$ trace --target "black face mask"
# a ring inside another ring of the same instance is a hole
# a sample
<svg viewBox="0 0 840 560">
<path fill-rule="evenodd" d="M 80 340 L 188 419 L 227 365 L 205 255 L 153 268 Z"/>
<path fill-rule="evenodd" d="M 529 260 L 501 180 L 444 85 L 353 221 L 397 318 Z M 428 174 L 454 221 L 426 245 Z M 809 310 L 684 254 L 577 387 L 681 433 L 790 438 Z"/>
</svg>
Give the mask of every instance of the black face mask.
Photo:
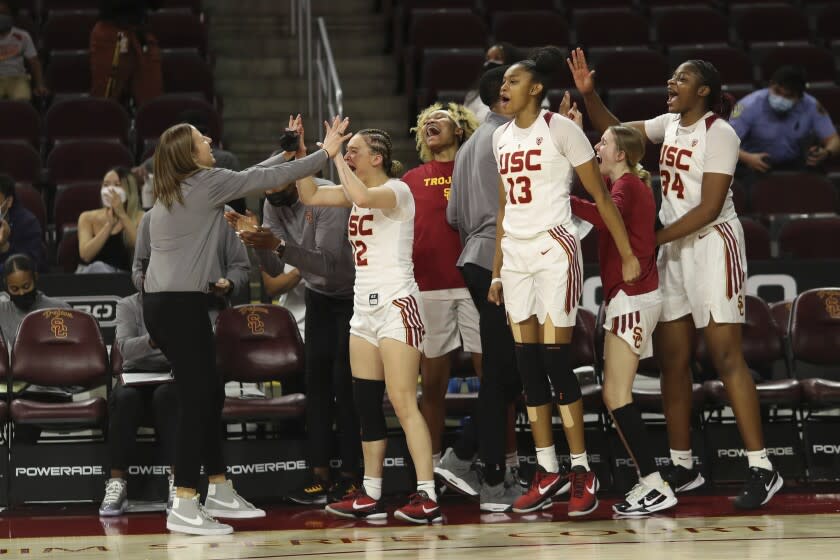
<svg viewBox="0 0 840 560">
<path fill-rule="evenodd" d="M 299 199 L 296 187 L 290 187 L 282 191 L 273 192 L 266 195 L 266 199 L 268 200 L 269 204 L 275 207 L 287 207 L 292 205 Z"/>
<path fill-rule="evenodd" d="M 10 294 L 10 299 L 15 306 L 22 311 L 29 311 L 33 306 L 37 297 L 37 293 L 35 289 L 22 294 Z"/>
<path fill-rule="evenodd" d="M 485 71 L 489 70 L 493 68 L 497 68 L 503 64 L 501 61 L 493 60 L 488 60 L 483 63 L 483 70 Z"/>
</svg>

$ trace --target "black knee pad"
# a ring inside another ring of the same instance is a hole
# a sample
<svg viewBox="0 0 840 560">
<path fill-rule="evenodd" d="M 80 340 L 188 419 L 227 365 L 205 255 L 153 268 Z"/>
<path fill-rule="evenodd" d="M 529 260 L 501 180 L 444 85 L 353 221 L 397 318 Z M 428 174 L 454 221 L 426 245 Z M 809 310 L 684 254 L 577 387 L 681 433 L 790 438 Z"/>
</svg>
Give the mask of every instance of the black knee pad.
<svg viewBox="0 0 840 560">
<path fill-rule="evenodd" d="M 526 405 L 530 407 L 542 406 L 551 402 L 551 389 L 540 358 L 540 344 L 532 344 L 516 343 L 515 348 L 517 363 L 526 396 Z"/>
<path fill-rule="evenodd" d="M 542 364 L 554 389 L 556 399 L 558 404 L 568 404 L 578 401 L 582 396 L 579 382 L 571 367 L 571 347 L 568 343 L 560 345 L 541 345 Z"/>
<path fill-rule="evenodd" d="M 353 378 L 353 395 L 361 429 L 361 441 L 378 441 L 386 438 L 387 432 L 385 417 L 383 409 L 383 399 L 385 391 L 385 382 L 380 380 L 373 380 Z"/>
</svg>

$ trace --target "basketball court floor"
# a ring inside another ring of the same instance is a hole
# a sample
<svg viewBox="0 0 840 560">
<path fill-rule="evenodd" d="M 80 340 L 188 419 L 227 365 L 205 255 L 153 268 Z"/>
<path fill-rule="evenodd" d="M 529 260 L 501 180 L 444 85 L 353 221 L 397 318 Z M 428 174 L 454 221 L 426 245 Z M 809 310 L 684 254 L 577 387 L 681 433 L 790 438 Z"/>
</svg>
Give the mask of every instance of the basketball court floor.
<svg viewBox="0 0 840 560">
<path fill-rule="evenodd" d="M 0 559 L 189 560 L 331 558 L 346 560 L 414 559 L 427 560 L 471 558 L 517 560 L 568 559 L 653 560 L 793 559 L 802 560 L 837 559 L 840 555 L 840 493 L 808 493 L 788 492 L 778 495 L 768 507 L 746 515 L 733 509 L 730 497 L 721 495 L 683 496 L 675 511 L 640 519 L 613 519 L 610 507 L 616 498 L 604 498 L 595 514 L 583 521 L 569 521 L 565 502 L 556 502 L 551 510 L 533 514 L 479 514 L 476 504 L 454 496 L 442 496 L 445 522 L 431 526 L 410 526 L 392 520 L 378 524 L 332 518 L 319 509 L 278 505 L 269 508 L 266 519 L 235 522 L 236 534 L 220 537 L 196 537 L 166 533 L 163 513 L 136 513 L 106 520 L 98 518 L 95 506 L 35 506 L 9 513 L 0 513 Z"/>
</svg>

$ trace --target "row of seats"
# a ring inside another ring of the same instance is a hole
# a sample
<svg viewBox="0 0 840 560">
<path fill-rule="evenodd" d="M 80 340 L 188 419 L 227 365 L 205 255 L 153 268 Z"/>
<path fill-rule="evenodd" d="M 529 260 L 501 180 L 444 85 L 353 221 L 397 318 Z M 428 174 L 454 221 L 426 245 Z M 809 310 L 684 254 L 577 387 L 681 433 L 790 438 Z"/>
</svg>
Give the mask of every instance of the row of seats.
<svg viewBox="0 0 840 560">
<path fill-rule="evenodd" d="M 98 10 L 103 1 L 100 0 L 14 0 L 19 9 L 37 21 L 41 21 L 48 18 L 52 12 L 74 10 Z M 202 0 L 159 0 L 160 10 L 175 11 L 189 11 L 197 15 L 201 14 L 203 9 Z"/>
<path fill-rule="evenodd" d="M 122 360 L 116 345 L 112 346 L 110 360 L 97 323 L 91 315 L 77 310 L 51 309 L 32 312 L 21 323 L 10 357 L 4 344 L 0 341 L 0 378 L 9 382 L 23 382 L 48 387 L 76 386 L 88 389 L 111 385 L 111 376 L 122 374 Z M 233 307 L 220 313 L 216 323 L 217 368 L 225 380 L 247 383 L 281 381 L 288 385 L 302 378 L 304 357 L 302 341 L 293 316 L 285 308 L 267 305 Z M 107 408 L 106 399 L 99 397 L 70 402 L 43 402 L 30 399 L 22 395 L 7 395 L 8 401 L 0 405 L 0 423 L 4 424 L 9 419 L 18 424 L 61 430 L 105 427 Z M 255 420 L 278 420 L 302 417 L 306 398 L 298 392 L 281 396 L 262 399 L 226 397 L 223 414 L 224 421 L 237 423 Z"/>
</svg>

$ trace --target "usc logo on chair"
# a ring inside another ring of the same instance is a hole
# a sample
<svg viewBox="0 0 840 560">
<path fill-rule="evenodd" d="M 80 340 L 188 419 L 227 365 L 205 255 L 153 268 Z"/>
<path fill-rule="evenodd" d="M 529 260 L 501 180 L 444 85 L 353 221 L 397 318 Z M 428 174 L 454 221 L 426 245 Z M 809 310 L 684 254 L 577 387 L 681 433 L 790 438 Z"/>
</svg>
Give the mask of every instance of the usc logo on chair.
<svg viewBox="0 0 840 560">
<path fill-rule="evenodd" d="M 65 323 L 64 319 L 71 319 L 75 316 L 72 312 L 54 309 L 45 311 L 41 315 L 46 319 L 50 319 L 50 328 L 54 337 L 59 338 L 66 338 L 69 333 L 69 328 Z"/>
<path fill-rule="evenodd" d="M 818 296 L 823 300 L 827 314 L 833 319 L 840 319 L 840 291 L 830 290 L 823 290 L 818 292 Z"/>
<path fill-rule="evenodd" d="M 247 325 L 252 334 L 260 335 L 265 333 L 265 325 L 259 314 L 267 314 L 268 310 L 260 307 L 252 306 L 248 306 L 238 310 L 242 315 L 246 316 Z"/>
</svg>

